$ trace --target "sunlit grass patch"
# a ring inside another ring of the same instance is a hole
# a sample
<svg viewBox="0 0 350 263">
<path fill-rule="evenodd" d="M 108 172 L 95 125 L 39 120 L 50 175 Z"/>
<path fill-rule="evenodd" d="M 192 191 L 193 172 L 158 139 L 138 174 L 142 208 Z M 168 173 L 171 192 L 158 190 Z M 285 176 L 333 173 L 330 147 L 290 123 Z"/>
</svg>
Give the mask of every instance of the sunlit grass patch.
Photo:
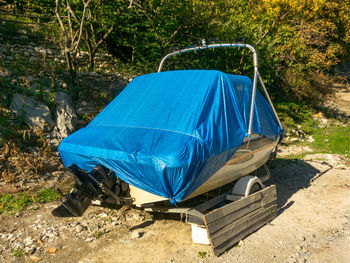
<svg viewBox="0 0 350 263">
<path fill-rule="evenodd" d="M 51 189 L 43 189 L 37 193 L 25 194 L 27 193 L 13 194 L 6 194 L 0 195 L 0 213 L 7 212 L 14 212 L 23 210 L 25 207 L 35 203 L 45 203 L 57 200 L 60 198 L 60 194 L 58 194 L 55 190 Z"/>
<path fill-rule="evenodd" d="M 345 157 L 350 158 L 350 123 L 345 126 L 331 126 L 326 128 L 320 129 L 315 129 L 313 132 L 313 138 L 316 140 L 312 143 L 312 147 L 318 152 L 323 153 L 331 153 L 344 155 Z"/>
</svg>

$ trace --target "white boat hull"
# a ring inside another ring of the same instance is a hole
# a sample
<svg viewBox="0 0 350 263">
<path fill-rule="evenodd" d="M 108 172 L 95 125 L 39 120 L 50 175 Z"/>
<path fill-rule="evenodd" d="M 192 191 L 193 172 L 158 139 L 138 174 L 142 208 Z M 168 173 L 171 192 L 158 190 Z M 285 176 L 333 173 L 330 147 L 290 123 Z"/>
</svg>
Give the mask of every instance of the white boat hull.
<svg viewBox="0 0 350 263">
<path fill-rule="evenodd" d="M 242 177 L 251 173 L 266 163 L 270 156 L 271 152 L 275 149 L 277 142 L 269 139 L 256 136 L 249 143 L 247 139 L 228 162 L 218 171 L 200 186 L 184 200 L 184 201 L 192 198 L 229 183 L 237 180 Z M 130 194 L 134 201 L 134 205 L 141 207 L 147 204 L 168 200 L 168 199 L 148 192 L 130 185 Z"/>
</svg>

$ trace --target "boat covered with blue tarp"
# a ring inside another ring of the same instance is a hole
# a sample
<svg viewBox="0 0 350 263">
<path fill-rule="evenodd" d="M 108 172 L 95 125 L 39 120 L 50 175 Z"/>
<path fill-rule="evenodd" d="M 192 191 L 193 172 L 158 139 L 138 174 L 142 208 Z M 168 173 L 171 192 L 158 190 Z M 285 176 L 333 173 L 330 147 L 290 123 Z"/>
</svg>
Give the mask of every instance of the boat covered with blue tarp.
<svg viewBox="0 0 350 263">
<path fill-rule="evenodd" d="M 62 141 L 58 149 L 65 166 L 75 165 L 90 172 L 96 165 L 102 165 L 113 171 L 120 179 L 133 186 L 155 195 L 167 198 L 174 204 L 182 201 L 227 163 L 243 142 L 244 138 L 249 138 L 248 130 L 253 83 L 249 77 L 229 74 L 214 70 L 182 70 L 153 73 L 137 77 L 102 111 L 84 128 L 77 131 Z M 271 106 L 262 94 L 257 89 L 252 126 L 252 133 L 277 141 L 282 131 Z"/>
</svg>

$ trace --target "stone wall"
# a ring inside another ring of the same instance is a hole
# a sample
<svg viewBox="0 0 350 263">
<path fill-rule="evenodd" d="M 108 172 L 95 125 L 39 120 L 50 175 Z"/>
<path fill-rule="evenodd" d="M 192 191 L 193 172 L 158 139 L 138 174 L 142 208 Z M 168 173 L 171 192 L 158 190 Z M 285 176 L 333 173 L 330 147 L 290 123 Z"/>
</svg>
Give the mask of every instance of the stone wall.
<svg viewBox="0 0 350 263">
<path fill-rule="evenodd" d="M 79 52 L 78 59 L 80 69 L 77 73 L 77 77 L 79 89 L 79 98 L 73 101 L 69 95 L 74 87 L 70 86 L 70 76 L 67 70 L 64 53 L 51 45 L 44 45 L 26 38 L 26 31 L 21 30 L 22 37 L 15 40 L 10 38 L 0 37 L 0 91 L 5 90 L 0 95 L 4 100 L 8 100 L 9 108 L 19 117 L 23 117 L 24 122 L 30 127 L 43 129 L 46 137 L 50 139 L 50 143 L 55 147 L 65 137 L 78 128 L 84 126 L 111 100 L 122 90 L 132 77 L 109 70 L 116 62 L 110 54 L 96 54 L 95 60 L 96 72 L 83 71 L 89 61 L 87 52 Z"/>
<path fill-rule="evenodd" d="M 14 39 L 0 36 L 0 78 L 3 78 L 15 85 L 21 85 L 26 84 L 33 92 L 39 86 L 51 86 L 51 87 L 67 89 L 69 85 L 69 74 L 68 74 L 64 51 L 60 50 L 51 43 L 45 42 L 39 42 L 31 39 L 27 34 L 26 30 L 21 29 L 16 32 L 21 36 Z M 123 82 L 128 82 L 129 77 L 117 73 L 113 73 L 113 66 L 118 62 L 109 54 L 97 53 L 95 57 L 95 72 L 90 72 L 86 71 L 89 59 L 88 53 L 84 51 L 80 51 L 77 56 L 78 70 L 77 76 L 78 80 L 87 81 L 93 85 L 97 82 L 105 82 L 105 86 L 109 86 L 119 80 Z M 47 80 L 45 85 L 39 83 Z M 0 27 L 4 25 L 0 24 Z"/>
<path fill-rule="evenodd" d="M 53 48 L 46 48 L 42 46 L 38 46 L 31 42 L 25 45 L 16 43 L 12 43 L 4 41 L 0 37 L 0 53 L 1 61 L 5 66 L 10 65 L 20 58 L 25 60 L 29 64 L 34 64 L 42 62 L 53 61 L 59 65 L 66 66 L 65 56 L 63 51 L 59 51 Z M 97 53 L 95 57 L 95 69 L 106 69 L 113 66 L 116 62 L 111 55 L 102 53 Z M 77 56 L 78 68 L 82 68 L 87 66 L 89 61 L 88 52 L 80 51 Z"/>
</svg>

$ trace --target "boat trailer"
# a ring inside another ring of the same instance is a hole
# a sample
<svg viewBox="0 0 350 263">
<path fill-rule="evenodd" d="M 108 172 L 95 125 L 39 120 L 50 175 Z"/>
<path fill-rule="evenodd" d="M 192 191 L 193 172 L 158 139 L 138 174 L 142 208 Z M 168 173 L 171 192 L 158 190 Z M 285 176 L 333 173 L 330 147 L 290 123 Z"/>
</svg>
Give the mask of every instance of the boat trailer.
<svg viewBox="0 0 350 263">
<path fill-rule="evenodd" d="M 268 180 L 270 176 L 269 170 L 266 164 L 264 166 L 266 173 L 263 177 L 259 177 L 252 175 L 248 175 L 241 178 L 235 183 L 233 189 L 200 203 L 193 207 L 189 208 L 169 208 L 152 204 L 142 208 L 148 212 L 175 213 L 181 214 L 184 221 L 192 225 L 192 238 L 194 243 L 211 245 L 214 255 L 218 256 L 234 245 L 272 220 L 277 216 L 277 197 L 276 186 L 272 185 L 265 188 L 260 179 Z M 119 179 L 115 180 L 115 176 L 113 172 L 104 167 L 99 165 L 90 174 L 84 171 L 75 166 L 70 167 L 71 174 L 74 175 L 76 183 L 74 189 L 70 194 L 66 195 L 61 205 L 56 208 L 52 211 L 53 215 L 59 217 L 80 217 L 95 199 L 102 203 L 112 205 L 132 205 L 133 200 L 128 194 L 128 185 Z"/>
</svg>

